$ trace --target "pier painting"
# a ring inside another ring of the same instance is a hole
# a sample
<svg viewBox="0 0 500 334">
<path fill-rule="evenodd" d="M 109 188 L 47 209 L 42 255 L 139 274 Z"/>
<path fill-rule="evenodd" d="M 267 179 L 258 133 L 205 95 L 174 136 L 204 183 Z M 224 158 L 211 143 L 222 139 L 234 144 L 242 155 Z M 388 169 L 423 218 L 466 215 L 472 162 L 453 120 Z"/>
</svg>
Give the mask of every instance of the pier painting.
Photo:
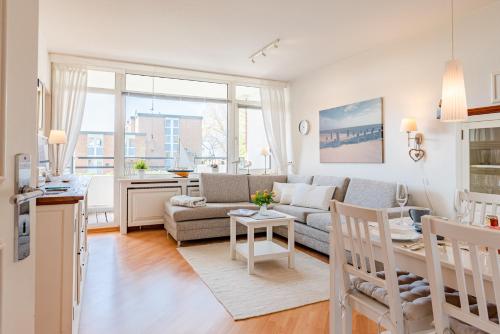
<svg viewBox="0 0 500 334">
<path fill-rule="evenodd" d="M 383 129 L 382 98 L 378 98 L 320 111 L 319 121 L 320 125 L 320 163 L 383 163 Z"/>
</svg>

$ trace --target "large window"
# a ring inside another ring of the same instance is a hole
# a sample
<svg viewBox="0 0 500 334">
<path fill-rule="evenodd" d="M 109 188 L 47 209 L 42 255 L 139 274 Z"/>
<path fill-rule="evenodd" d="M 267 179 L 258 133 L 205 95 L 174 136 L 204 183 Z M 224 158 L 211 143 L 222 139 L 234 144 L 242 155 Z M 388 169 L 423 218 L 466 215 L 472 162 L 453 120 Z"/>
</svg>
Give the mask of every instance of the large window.
<svg viewBox="0 0 500 334">
<path fill-rule="evenodd" d="M 128 147 L 134 147 L 135 155 L 130 154 L 130 150 L 126 150 L 125 163 L 125 169 L 130 172 L 135 160 L 145 159 L 150 168 L 150 172 L 163 172 L 169 169 L 178 167 L 191 168 L 199 172 L 205 172 L 212 171 L 212 166 L 217 165 L 219 171 L 223 172 L 227 171 L 227 146 L 228 114 L 227 85 L 225 84 L 185 80 L 127 74 L 125 80 L 127 92 L 125 99 L 125 142 Z"/>
</svg>

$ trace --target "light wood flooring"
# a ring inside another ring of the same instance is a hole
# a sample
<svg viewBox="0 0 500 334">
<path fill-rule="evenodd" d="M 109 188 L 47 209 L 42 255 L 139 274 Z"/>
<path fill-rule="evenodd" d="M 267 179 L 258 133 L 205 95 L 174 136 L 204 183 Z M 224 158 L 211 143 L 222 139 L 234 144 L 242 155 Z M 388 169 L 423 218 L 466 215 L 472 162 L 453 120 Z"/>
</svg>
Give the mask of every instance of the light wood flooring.
<svg viewBox="0 0 500 334">
<path fill-rule="evenodd" d="M 83 299 L 80 327 L 80 334 L 121 334 L 236 333 L 328 333 L 328 301 L 246 320 L 234 321 L 195 272 L 176 250 L 176 242 L 171 238 L 167 238 L 165 230 L 142 230 L 123 236 L 116 232 L 92 233 L 89 237 L 89 259 Z M 375 324 L 357 313 L 353 318 L 353 333 L 368 334 L 377 332 Z M 326 262 L 327 257 L 305 249 L 308 253 Z"/>
</svg>

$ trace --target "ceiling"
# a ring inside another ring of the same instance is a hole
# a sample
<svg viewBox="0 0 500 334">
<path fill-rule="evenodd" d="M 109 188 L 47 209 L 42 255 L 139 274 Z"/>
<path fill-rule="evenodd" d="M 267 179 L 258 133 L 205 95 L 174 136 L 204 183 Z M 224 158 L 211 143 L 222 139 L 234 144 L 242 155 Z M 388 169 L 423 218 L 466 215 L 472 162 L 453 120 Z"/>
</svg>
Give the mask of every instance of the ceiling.
<svg viewBox="0 0 500 334">
<path fill-rule="evenodd" d="M 49 52 L 55 52 L 145 63 L 287 81 L 335 61 L 377 46 L 406 38 L 449 22 L 450 0 L 256 0 L 250 1 L 228 0 L 40 0 L 40 32 Z M 456 15 L 461 16 L 496 0 L 455 0 Z M 258 57 L 254 65 L 247 57 L 277 37 L 281 38 L 280 47 L 269 52 L 267 57 Z"/>
</svg>

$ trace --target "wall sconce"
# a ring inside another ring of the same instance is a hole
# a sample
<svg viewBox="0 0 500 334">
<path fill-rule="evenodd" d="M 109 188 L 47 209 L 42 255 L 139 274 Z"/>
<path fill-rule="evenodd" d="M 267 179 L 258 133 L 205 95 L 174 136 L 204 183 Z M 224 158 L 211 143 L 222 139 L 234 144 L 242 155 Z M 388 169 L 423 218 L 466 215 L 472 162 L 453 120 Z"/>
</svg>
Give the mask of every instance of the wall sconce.
<svg viewBox="0 0 500 334">
<path fill-rule="evenodd" d="M 423 140 L 423 134 L 417 132 L 417 124 L 415 119 L 411 118 L 406 118 L 401 120 L 400 132 L 406 132 L 408 137 L 408 145 L 409 149 L 408 153 L 411 159 L 416 162 L 422 159 L 425 155 L 425 151 L 421 147 Z M 410 137 L 412 132 L 416 132 L 414 137 Z M 413 140 L 413 146 L 410 144 Z"/>
</svg>

